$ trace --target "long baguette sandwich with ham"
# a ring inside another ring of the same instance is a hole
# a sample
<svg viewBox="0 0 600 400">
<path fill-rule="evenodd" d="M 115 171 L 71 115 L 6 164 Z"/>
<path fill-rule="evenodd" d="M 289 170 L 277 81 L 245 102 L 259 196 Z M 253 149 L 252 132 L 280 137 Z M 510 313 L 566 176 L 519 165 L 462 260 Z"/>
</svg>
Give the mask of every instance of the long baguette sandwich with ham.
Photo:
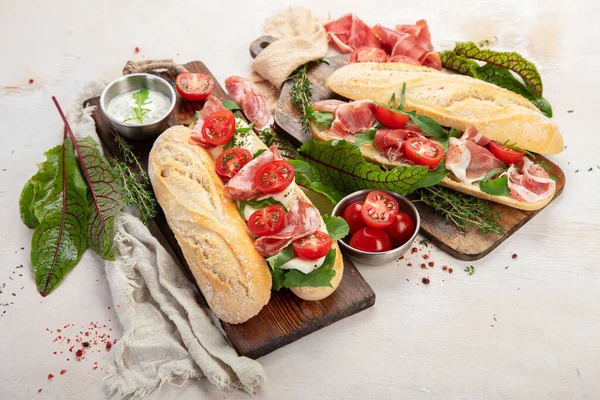
<svg viewBox="0 0 600 400">
<path fill-rule="evenodd" d="M 524 210 L 540 209 L 550 202 L 556 191 L 556 184 L 532 153 L 554 154 L 563 151 L 563 139 L 556 124 L 540 112 L 530 101 L 519 95 L 489 83 L 469 77 L 441 72 L 430 68 L 402 63 L 375 63 L 367 62 L 350 64 L 335 71 L 326 81 L 327 87 L 337 94 L 353 101 L 327 100 L 312 104 L 313 111 L 333 114 L 331 126 L 312 120 L 311 125 L 312 136 L 318 140 L 344 139 L 357 144 L 367 160 L 388 168 L 405 165 L 426 165 L 431 169 L 446 168 L 449 172 L 440 185 L 471 195 Z M 412 122 L 411 112 L 444 127 L 444 138 L 430 136 L 431 132 Z M 370 133 L 369 140 L 363 140 L 365 133 Z"/>
<path fill-rule="evenodd" d="M 221 320 L 231 323 L 241 323 L 256 315 L 269 300 L 272 286 L 277 290 L 285 286 L 303 300 L 320 300 L 330 295 L 338 287 L 343 275 L 343 259 L 336 240 L 348 234 L 345 222 L 335 217 L 322 216 L 294 181 L 294 167 L 282 158 L 275 146 L 267 147 L 244 121 L 225 108 L 217 97 L 211 96 L 207 100 L 193 129 L 182 126 L 171 127 L 156 140 L 149 156 L 149 175 L 158 201 L 204 296 L 213 311 Z"/>
</svg>

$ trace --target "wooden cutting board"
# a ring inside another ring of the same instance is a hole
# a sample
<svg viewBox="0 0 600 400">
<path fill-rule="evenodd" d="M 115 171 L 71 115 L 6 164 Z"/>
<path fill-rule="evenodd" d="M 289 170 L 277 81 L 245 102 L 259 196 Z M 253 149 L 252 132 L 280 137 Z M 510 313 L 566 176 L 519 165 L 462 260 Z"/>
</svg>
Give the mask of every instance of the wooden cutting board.
<svg viewBox="0 0 600 400">
<path fill-rule="evenodd" d="M 436 245 L 456 258 L 467 261 L 480 259 L 493 250 L 542 210 L 525 211 L 491 202 L 493 208 L 501 213 L 500 225 L 505 229 L 504 234 L 484 234 L 472 227 L 464 232 L 457 231 L 455 227 L 427 205 L 415 200 L 414 204 L 419 211 L 421 218 L 421 232 L 426 236 Z M 283 85 L 275 114 L 275 127 L 278 133 L 285 133 L 297 146 L 313 138 L 311 134 L 303 131 L 301 127 L 299 111 L 291 104 L 289 91 L 293 81 L 288 81 Z M 329 58 L 330 64 L 311 65 L 307 71 L 312 84 L 312 100 L 317 101 L 335 98 L 342 100 L 346 100 L 329 90 L 325 85 L 326 79 L 337 69 L 348 64 L 349 55 L 344 55 Z M 545 162 L 551 168 L 550 173 L 557 178 L 557 189 L 553 201 L 562 193 L 566 180 L 563 171 L 555 164 L 545 157 L 538 155 L 537 159 Z M 250 53 L 254 57 L 270 44 L 274 39 L 268 36 L 263 36 L 250 45 Z"/>
<path fill-rule="evenodd" d="M 321 328 L 372 306 L 375 301 L 375 294 L 350 260 L 344 257 L 344 274 L 338 289 L 330 296 L 323 300 L 315 302 L 301 300 L 286 289 L 272 292 L 271 299 L 258 315 L 244 323 L 235 325 L 221 322 L 230 342 L 240 355 L 252 358 L 258 358 Z M 96 125 L 96 129 L 105 150 L 115 157 L 122 157 L 114 140 L 115 131 L 100 110 L 98 97 L 85 101 L 84 106 L 98 106 L 92 115 Z M 195 111 L 202 108 L 202 102 L 186 102 L 177 94 L 177 103 L 169 122 L 170 126 L 192 122 Z M 161 209 L 154 221 L 183 266 L 190 279 L 195 283 L 191 272 L 177 242 L 166 221 Z M 147 171 L 148 156 L 154 140 L 129 141 L 136 155 Z M 184 65 L 191 72 L 201 72 L 213 75 L 202 62 L 196 61 Z M 223 99 L 230 98 L 213 76 L 215 83 L 214 94 Z M 175 76 L 165 72 L 162 76 L 174 86 Z"/>
</svg>

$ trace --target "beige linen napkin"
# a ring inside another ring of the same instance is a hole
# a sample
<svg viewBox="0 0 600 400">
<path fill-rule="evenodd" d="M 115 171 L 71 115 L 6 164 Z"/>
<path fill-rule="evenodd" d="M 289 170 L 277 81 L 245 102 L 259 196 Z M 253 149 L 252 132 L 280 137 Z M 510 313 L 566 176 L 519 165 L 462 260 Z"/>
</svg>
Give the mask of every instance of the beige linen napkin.
<svg viewBox="0 0 600 400">
<path fill-rule="evenodd" d="M 210 319 L 209 314 L 199 305 L 197 292 L 181 268 L 133 212 L 126 209 L 114 220 L 116 261 L 105 261 L 107 277 L 119 319 L 124 329 L 123 335 L 111 352 L 113 357 L 105 381 L 110 398 L 118 400 L 133 396 L 146 397 L 162 384 L 177 376 L 185 379 L 206 376 L 210 382 L 226 390 L 243 389 L 251 394 L 266 379 L 262 366 L 257 362 L 245 357 L 239 357 Z M 88 85 L 77 98 L 68 113 L 70 123 L 77 137 L 91 136 L 98 141 L 92 116 L 93 107 L 83 108 L 82 101 L 99 95 L 107 82 L 99 81 Z"/>
<path fill-rule="evenodd" d="M 309 62 L 325 57 L 328 49 L 327 35 L 323 27 L 307 8 L 300 6 L 286 9 L 271 17 L 267 18 L 264 28 L 264 34 L 279 38 L 261 52 L 252 63 L 252 68 L 255 73 L 251 78 L 259 87 L 268 99 L 271 106 L 276 102 L 279 95 L 279 90 L 287 77 L 300 66 Z"/>
</svg>

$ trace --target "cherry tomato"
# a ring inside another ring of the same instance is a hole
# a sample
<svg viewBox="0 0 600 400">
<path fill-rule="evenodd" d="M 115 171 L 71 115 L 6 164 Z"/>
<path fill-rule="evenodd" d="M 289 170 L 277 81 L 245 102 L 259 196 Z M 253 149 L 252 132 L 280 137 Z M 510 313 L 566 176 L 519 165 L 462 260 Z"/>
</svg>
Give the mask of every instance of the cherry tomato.
<svg viewBox="0 0 600 400">
<path fill-rule="evenodd" d="M 268 194 L 279 193 L 288 187 L 294 179 L 294 168 L 289 162 L 281 160 L 272 161 L 259 168 L 254 178 L 254 185 L 262 192 Z"/>
<path fill-rule="evenodd" d="M 229 148 L 221 153 L 216 160 L 216 171 L 218 175 L 230 179 L 237 174 L 242 167 L 252 160 L 252 156 L 249 151 L 243 148 Z"/>
<path fill-rule="evenodd" d="M 179 94 L 185 99 L 189 101 L 199 101 L 204 100 L 213 92 L 214 86 L 214 81 L 209 75 L 202 73 L 181 72 L 176 79 L 176 88 Z"/>
<path fill-rule="evenodd" d="M 385 231 L 389 236 L 394 246 L 399 246 L 409 241 L 413 234 L 415 230 L 415 226 L 414 222 L 410 216 L 406 213 L 400 210 L 395 217 L 393 223 L 389 227 L 385 228 Z"/>
<path fill-rule="evenodd" d="M 387 59 L 387 55 L 384 50 L 367 46 L 362 46 L 353 51 L 350 57 L 350 63 L 359 62 L 375 62 L 384 63 Z"/>
<path fill-rule="evenodd" d="M 444 156 L 444 151 L 442 147 L 436 143 L 427 139 L 420 137 L 414 137 L 408 139 L 405 143 L 404 149 L 406 157 L 413 163 L 417 165 L 427 166 L 432 170 L 436 168 Z"/>
<path fill-rule="evenodd" d="M 520 152 L 502 144 L 495 141 L 490 141 L 489 148 L 490 152 L 506 165 L 516 164 L 523 159 L 525 153 Z"/>
<path fill-rule="evenodd" d="M 306 260 L 314 260 L 325 256 L 330 250 L 332 246 L 332 238 L 326 233 L 318 231 L 313 234 L 296 240 L 292 244 L 295 254 L 300 258 Z"/>
<path fill-rule="evenodd" d="M 387 233 L 382 230 L 368 227 L 359 229 L 356 233 L 354 233 L 350 240 L 350 246 L 358 250 L 369 252 L 382 252 L 392 250 L 392 245 L 391 240 Z"/>
<path fill-rule="evenodd" d="M 279 232 L 283 228 L 285 220 L 285 212 L 283 206 L 276 204 L 267 206 L 265 209 L 258 210 L 251 214 L 248 223 L 249 230 L 254 234 L 260 236 L 270 235 Z"/>
<path fill-rule="evenodd" d="M 366 226 L 372 228 L 383 229 L 391 225 L 398 211 L 399 207 L 397 201 L 390 194 L 380 191 L 370 191 L 361 210 L 361 217 Z"/>
<path fill-rule="evenodd" d="M 376 113 L 377 118 L 382 125 L 388 128 L 393 129 L 397 129 L 403 127 L 407 122 L 409 120 L 409 116 L 395 111 L 377 104 Z"/>
<path fill-rule="evenodd" d="M 361 215 L 361 210 L 363 206 L 363 202 L 354 202 L 347 206 L 344 210 L 342 217 L 345 219 L 349 226 L 349 234 L 353 234 L 355 232 L 359 229 L 365 226 L 364 222 Z"/>
<path fill-rule="evenodd" d="M 234 134 L 236 125 L 233 113 L 228 109 L 217 111 L 211 114 L 204 120 L 201 132 L 201 140 L 209 145 L 223 145 L 229 142 Z"/>
</svg>

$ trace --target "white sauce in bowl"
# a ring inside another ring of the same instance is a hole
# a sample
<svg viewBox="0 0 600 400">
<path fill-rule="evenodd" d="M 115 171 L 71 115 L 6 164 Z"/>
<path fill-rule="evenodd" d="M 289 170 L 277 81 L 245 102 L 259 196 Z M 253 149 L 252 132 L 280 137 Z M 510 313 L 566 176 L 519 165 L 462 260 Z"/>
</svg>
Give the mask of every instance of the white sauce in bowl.
<svg viewBox="0 0 600 400">
<path fill-rule="evenodd" d="M 119 95 L 113 98 L 108 104 L 107 111 L 110 116 L 120 122 L 131 125 L 140 125 L 155 122 L 165 116 L 169 110 L 171 105 L 170 99 L 159 91 L 148 89 L 148 98 L 142 108 L 148 110 L 142 117 L 142 122 L 135 118 L 136 115 L 133 110 L 137 107 L 136 99 L 133 95 L 142 89 L 137 89 Z"/>
</svg>

